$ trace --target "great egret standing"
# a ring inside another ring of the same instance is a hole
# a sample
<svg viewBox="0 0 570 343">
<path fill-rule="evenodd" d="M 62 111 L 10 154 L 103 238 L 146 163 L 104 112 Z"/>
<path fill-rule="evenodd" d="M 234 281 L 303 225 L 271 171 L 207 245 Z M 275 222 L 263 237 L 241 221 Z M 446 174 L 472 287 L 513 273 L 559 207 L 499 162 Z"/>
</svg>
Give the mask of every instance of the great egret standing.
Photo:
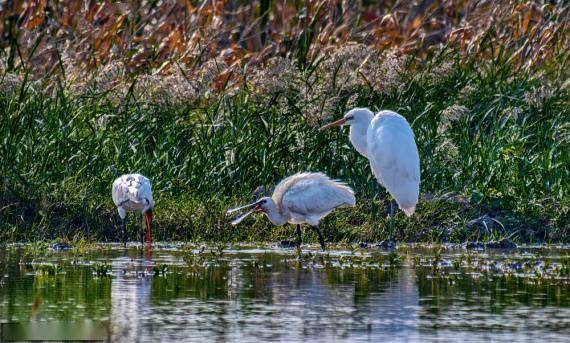
<svg viewBox="0 0 570 343">
<path fill-rule="evenodd" d="M 151 243 L 151 235 L 152 213 L 155 204 L 152 195 L 151 183 L 145 176 L 138 174 L 127 174 L 118 178 L 113 182 L 112 191 L 112 197 L 117 208 L 122 221 L 122 227 L 123 241 L 125 245 L 127 240 L 126 231 L 126 218 L 127 212 L 138 212 L 145 215 L 146 225 L 146 239 L 147 243 Z M 143 241 L 142 224 L 141 222 L 140 235 L 141 242 Z"/>
<path fill-rule="evenodd" d="M 321 130 L 336 126 L 350 125 L 349 139 L 356 150 L 369 160 L 372 171 L 378 182 L 385 187 L 400 207 L 408 217 L 414 213 L 419 196 L 420 174 L 419 156 L 412 129 L 404 117 L 392 111 L 381 111 L 374 115 L 368 108 L 354 108 L 346 113 L 342 119 L 323 126 Z M 393 240 L 393 219 L 394 213 L 393 202 L 390 202 L 390 240 Z"/>
<path fill-rule="evenodd" d="M 251 204 L 226 211 L 228 215 L 245 208 L 254 207 L 253 209 L 233 221 L 231 225 L 236 225 L 252 213 L 264 213 L 274 225 L 282 225 L 286 223 L 297 224 L 295 232 L 297 239 L 297 245 L 301 246 L 301 224 L 308 223 L 317 233 L 322 250 L 326 250 L 323 237 L 319 229 L 319 221 L 337 207 L 355 205 L 354 191 L 344 183 L 331 179 L 323 173 L 298 173 L 282 180 L 276 187 L 272 197 L 264 197 Z"/>
</svg>

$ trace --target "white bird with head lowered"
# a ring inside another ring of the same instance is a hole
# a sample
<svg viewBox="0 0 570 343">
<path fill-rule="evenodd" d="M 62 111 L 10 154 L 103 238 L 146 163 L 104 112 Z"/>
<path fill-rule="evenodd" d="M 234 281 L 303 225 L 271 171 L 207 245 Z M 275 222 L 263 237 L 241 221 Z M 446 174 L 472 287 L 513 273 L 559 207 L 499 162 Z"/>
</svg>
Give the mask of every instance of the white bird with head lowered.
<svg viewBox="0 0 570 343">
<path fill-rule="evenodd" d="M 404 117 L 392 111 L 381 111 L 374 115 L 368 108 L 354 108 L 346 113 L 342 119 L 323 126 L 321 130 L 336 126 L 350 125 L 349 139 L 358 152 L 369 160 L 372 171 L 378 182 L 384 186 L 407 216 L 411 216 L 414 212 L 419 198 L 420 174 L 420 167 L 419 156 L 413 132 L 409 124 Z M 393 236 L 393 204 L 391 201 L 390 222 L 390 240 Z"/>
<path fill-rule="evenodd" d="M 138 174 L 127 174 L 118 178 L 113 182 L 112 189 L 112 196 L 114 203 L 117 207 L 120 216 L 122 221 L 122 231 L 124 244 L 126 245 L 126 218 L 127 212 L 138 212 L 145 215 L 146 225 L 146 241 L 150 244 L 151 238 L 152 213 L 155 204 L 153 198 L 150 180 L 145 176 Z M 141 224 L 140 237 L 142 243 L 143 237 Z"/>
<path fill-rule="evenodd" d="M 355 206 L 355 199 L 353 190 L 344 183 L 331 179 L 323 173 L 299 173 L 283 179 L 276 187 L 272 196 L 262 198 L 250 204 L 227 211 L 227 215 L 246 208 L 254 207 L 253 209 L 233 221 L 231 225 L 236 225 L 252 213 L 264 213 L 274 225 L 282 225 L 286 223 L 297 224 L 295 233 L 297 237 L 297 246 L 301 245 L 301 224 L 307 223 L 316 231 L 322 250 L 325 251 L 325 243 L 319 228 L 319 221 L 339 206 Z"/>
</svg>

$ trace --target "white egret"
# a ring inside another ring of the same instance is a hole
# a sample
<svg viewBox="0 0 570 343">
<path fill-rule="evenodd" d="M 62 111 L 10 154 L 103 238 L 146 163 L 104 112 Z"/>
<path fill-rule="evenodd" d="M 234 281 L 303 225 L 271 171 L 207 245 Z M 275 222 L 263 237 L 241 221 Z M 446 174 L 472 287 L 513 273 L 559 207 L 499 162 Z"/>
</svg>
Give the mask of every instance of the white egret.
<svg viewBox="0 0 570 343">
<path fill-rule="evenodd" d="M 319 221 L 337 207 L 355 205 L 354 191 L 344 183 L 331 179 L 323 173 L 298 173 L 282 180 L 276 187 L 272 197 L 264 197 L 251 204 L 226 211 L 228 215 L 237 211 L 247 208 L 254 207 L 253 209 L 233 221 L 231 225 L 236 225 L 252 213 L 264 213 L 274 225 L 282 225 L 286 223 L 297 224 L 295 232 L 297 239 L 297 245 L 301 246 L 301 224 L 308 223 L 317 233 L 322 250 L 325 251 L 325 243 L 319 228 Z"/>
<path fill-rule="evenodd" d="M 418 152 L 412 129 L 404 117 L 392 111 L 382 110 L 375 115 L 367 108 L 354 108 L 346 113 L 342 119 L 323 126 L 321 130 L 336 126 L 350 125 L 349 139 L 356 150 L 369 160 L 372 171 L 378 182 L 385 187 L 400 207 L 408 217 L 414 213 L 419 196 L 420 174 L 420 165 Z M 393 240 L 393 219 L 394 213 L 393 202 L 390 202 L 390 240 Z"/>
<path fill-rule="evenodd" d="M 112 191 L 112 197 L 117 208 L 122 221 L 122 231 L 124 244 L 126 245 L 127 236 L 126 235 L 126 218 L 127 212 L 138 212 L 145 215 L 146 225 L 146 239 L 147 243 L 151 243 L 151 235 L 152 213 L 155 204 L 152 195 L 151 183 L 145 176 L 138 174 L 127 174 L 118 178 L 113 182 Z M 141 222 L 140 235 L 141 242 L 143 241 L 142 224 Z"/>
</svg>

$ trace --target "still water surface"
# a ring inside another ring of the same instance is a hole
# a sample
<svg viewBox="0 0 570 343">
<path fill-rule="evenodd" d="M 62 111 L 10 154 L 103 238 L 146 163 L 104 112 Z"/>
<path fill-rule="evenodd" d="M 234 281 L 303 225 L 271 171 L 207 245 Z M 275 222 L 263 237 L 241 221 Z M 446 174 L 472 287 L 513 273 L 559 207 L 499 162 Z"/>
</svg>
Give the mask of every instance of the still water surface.
<svg viewBox="0 0 570 343">
<path fill-rule="evenodd" d="M 560 259 L 567 258 L 569 250 L 561 248 L 543 249 L 520 249 L 510 252 L 472 254 L 459 249 L 445 249 L 440 260 L 433 262 L 434 251 L 410 248 L 399 249 L 397 257 L 375 249 L 337 250 L 326 254 L 304 249 L 300 255 L 292 249 L 235 247 L 220 254 L 216 248 L 200 251 L 200 247 L 182 249 L 178 246 L 156 246 L 150 251 L 134 245 L 126 249 L 116 245 L 105 245 L 87 253 L 67 251 L 35 255 L 22 246 L 0 247 L 0 323 L 64 322 L 77 323 L 88 321 L 103 323 L 110 341 L 226 341 L 235 342 L 258 341 L 501 341 L 570 341 L 570 289 L 568 278 L 541 279 L 523 263 L 528 259 L 534 264 L 547 263 L 547 268 L 560 268 Z M 517 273 L 507 275 L 496 266 L 518 263 Z M 107 276 L 97 275 L 96 270 L 107 264 L 110 268 Z M 62 266 L 57 271 L 42 269 L 45 265 Z M 490 270 L 477 260 L 492 261 Z M 461 262 L 455 269 L 451 266 L 454 258 Z"/>
</svg>

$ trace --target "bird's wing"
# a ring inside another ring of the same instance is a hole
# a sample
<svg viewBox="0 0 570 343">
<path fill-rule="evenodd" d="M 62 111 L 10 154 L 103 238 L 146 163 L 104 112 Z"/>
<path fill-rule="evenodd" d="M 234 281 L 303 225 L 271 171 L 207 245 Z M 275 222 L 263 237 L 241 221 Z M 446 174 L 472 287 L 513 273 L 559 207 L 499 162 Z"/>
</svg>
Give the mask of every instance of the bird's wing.
<svg viewBox="0 0 570 343">
<path fill-rule="evenodd" d="M 291 212 L 307 215 L 321 215 L 327 213 L 340 206 L 346 205 L 353 206 L 355 203 L 354 195 L 351 189 L 347 186 L 341 183 L 335 182 L 327 178 L 327 180 L 300 180 L 289 188 L 282 197 L 281 203 L 281 207 Z"/>
<path fill-rule="evenodd" d="M 113 185 L 113 199 L 116 205 L 118 205 L 126 201 L 137 203 L 143 203 L 148 202 L 153 208 L 154 204 L 152 196 L 151 184 L 147 177 L 137 174 L 129 174 L 121 177 L 116 180 Z"/>
<path fill-rule="evenodd" d="M 116 206 L 118 206 L 124 202 L 124 201 L 129 199 L 128 194 L 127 196 L 128 191 L 128 187 L 125 178 L 122 176 L 118 178 L 113 182 L 112 191 L 112 195 L 113 201 Z"/>
<path fill-rule="evenodd" d="M 384 185 L 401 207 L 414 207 L 418 200 L 419 192 L 420 175 L 419 158 L 417 148 L 412 130 L 403 117 L 399 118 L 391 118 L 384 120 L 375 120 L 369 129 L 367 142 L 369 149 L 369 160 L 374 174 L 380 183 Z"/>
<path fill-rule="evenodd" d="M 152 195 L 151 184 L 149 179 L 141 175 L 137 175 L 136 181 L 131 187 L 132 191 L 137 192 L 133 196 L 133 200 L 137 199 L 136 200 L 140 202 L 152 202 Z"/>
</svg>

